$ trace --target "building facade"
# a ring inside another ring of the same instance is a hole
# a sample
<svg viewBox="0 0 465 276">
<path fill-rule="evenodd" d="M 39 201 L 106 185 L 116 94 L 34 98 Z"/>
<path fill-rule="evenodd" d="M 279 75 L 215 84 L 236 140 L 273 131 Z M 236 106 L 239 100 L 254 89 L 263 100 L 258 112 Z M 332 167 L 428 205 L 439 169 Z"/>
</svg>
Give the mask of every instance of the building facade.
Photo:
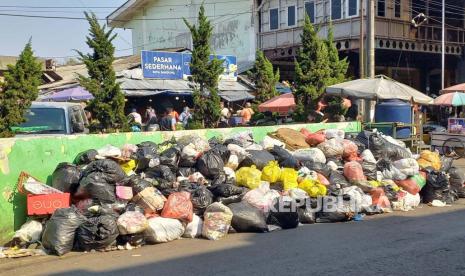
<svg viewBox="0 0 465 276">
<path fill-rule="evenodd" d="M 197 17 L 200 6 L 203 2 L 207 15 L 212 23 L 213 29 L 212 47 L 215 54 L 224 55 L 236 55 L 240 72 L 247 69 L 254 63 L 256 47 L 256 33 L 254 19 L 254 0 L 233 0 L 229 1 L 223 0 L 129 0 L 107 17 L 108 24 L 113 27 L 132 29 L 132 42 L 134 49 L 134 54 L 139 54 L 140 50 L 148 50 L 170 48 L 186 48 L 191 49 L 192 42 L 190 33 L 183 20 L 185 17 L 191 24 L 197 24 Z"/>
</svg>

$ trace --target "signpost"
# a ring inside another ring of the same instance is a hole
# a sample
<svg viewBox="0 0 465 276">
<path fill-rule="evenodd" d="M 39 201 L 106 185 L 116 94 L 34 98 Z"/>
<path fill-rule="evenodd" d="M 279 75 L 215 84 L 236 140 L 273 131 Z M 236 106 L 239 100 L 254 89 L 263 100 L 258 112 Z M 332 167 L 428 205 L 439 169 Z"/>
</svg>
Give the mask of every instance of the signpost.
<svg viewBox="0 0 465 276">
<path fill-rule="evenodd" d="M 190 63 L 193 56 L 189 53 L 165 52 L 150 51 L 141 51 L 141 62 L 144 78 L 161 79 L 183 79 L 187 80 L 190 75 L 191 77 L 190 67 Z M 228 55 L 216 55 L 217 58 L 223 61 L 223 65 L 224 71 L 222 75 L 220 75 L 220 80 L 237 81 L 237 60 L 236 56 Z M 211 60 L 215 58 L 215 55 L 210 55 Z"/>
</svg>

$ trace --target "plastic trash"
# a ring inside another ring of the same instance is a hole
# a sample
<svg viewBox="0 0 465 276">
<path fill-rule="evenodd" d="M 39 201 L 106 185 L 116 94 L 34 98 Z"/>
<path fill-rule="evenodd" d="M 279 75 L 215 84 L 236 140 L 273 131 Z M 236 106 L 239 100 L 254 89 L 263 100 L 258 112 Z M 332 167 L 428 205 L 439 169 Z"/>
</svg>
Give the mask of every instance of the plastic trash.
<svg viewBox="0 0 465 276">
<path fill-rule="evenodd" d="M 65 254 L 71 251 L 73 247 L 75 236 L 76 229 L 83 223 L 87 220 L 82 214 L 81 215 L 75 207 L 67 208 L 57 209 L 46 224 L 45 229 L 42 236 L 42 243 L 43 247 L 52 253 L 56 254 L 60 256 Z"/>
<path fill-rule="evenodd" d="M 194 214 L 192 221 L 187 224 L 185 231 L 182 236 L 182 237 L 187 238 L 197 238 L 201 236 L 202 234 L 203 220 L 198 216 Z"/>
<path fill-rule="evenodd" d="M 441 162 L 440 158 L 439 153 L 430 151 L 429 150 L 425 150 L 420 153 L 420 157 L 417 161 L 420 168 L 424 169 L 428 167 L 432 167 L 436 170 L 440 170 L 441 166 Z"/>
<path fill-rule="evenodd" d="M 135 153 L 137 152 L 138 148 L 136 145 L 130 144 L 125 144 L 121 149 L 121 157 L 125 159 L 132 159 L 134 156 L 135 158 Z"/>
<path fill-rule="evenodd" d="M 243 202 L 233 203 L 228 205 L 233 214 L 231 226 L 238 232 L 266 232 L 268 229 L 264 213 L 260 210 L 246 202 L 242 201 Z"/>
<path fill-rule="evenodd" d="M 283 168 L 281 171 L 280 180 L 283 184 L 284 191 L 287 191 L 293 188 L 297 188 L 298 184 L 297 180 L 298 176 L 298 172 L 295 170 L 291 168 Z"/>
<path fill-rule="evenodd" d="M 236 181 L 237 185 L 246 187 L 250 189 L 254 189 L 256 188 L 260 185 L 261 179 L 261 171 L 256 168 L 255 166 L 250 166 L 252 167 L 243 167 L 236 171 Z"/>
<path fill-rule="evenodd" d="M 79 168 L 75 165 L 67 162 L 63 162 L 58 164 L 58 165 L 52 174 L 52 187 L 53 187 L 63 192 L 70 193 L 68 192 L 74 193 L 77 189 L 79 182 L 81 172 Z"/>
<path fill-rule="evenodd" d="M 148 168 L 152 168 L 159 165 L 160 161 L 159 157 L 157 153 L 157 146 L 155 143 L 151 142 L 144 142 L 140 144 L 139 144 L 135 155 L 137 163 L 137 167 L 136 171 L 140 172 L 145 170 Z"/>
<path fill-rule="evenodd" d="M 96 155 L 97 157 L 98 153 L 95 149 L 91 149 L 78 154 L 74 161 L 77 165 L 85 165 L 91 163 L 91 162 L 96 160 Z"/>
<path fill-rule="evenodd" d="M 82 176 L 87 176 L 93 173 L 100 173 L 104 181 L 110 184 L 115 184 L 122 181 L 126 176 L 126 175 L 119 165 L 119 164 L 112 160 L 105 159 L 103 160 L 97 160 L 90 163 L 82 172 Z"/>
<path fill-rule="evenodd" d="M 301 162 L 304 161 L 309 161 L 313 162 L 326 163 L 326 158 L 324 154 L 320 149 L 316 148 L 310 148 L 308 149 L 302 149 L 296 150 L 293 154 L 293 155 L 297 160 Z"/>
<path fill-rule="evenodd" d="M 218 202 L 216 202 L 207 207 L 204 214 L 204 221 L 202 229 L 202 236 L 208 239 L 213 240 L 218 240 L 227 235 L 230 227 L 233 215 L 232 211 L 226 206 Z"/>
<path fill-rule="evenodd" d="M 302 165 L 310 170 L 314 171 L 323 175 L 326 177 L 330 177 L 329 176 L 333 170 L 324 163 L 307 161 L 304 161 L 303 163 L 302 161 Z"/>
<path fill-rule="evenodd" d="M 350 161 L 352 162 L 347 162 L 344 166 L 344 175 L 350 182 L 354 182 L 366 180 L 366 178 L 363 172 L 363 169 L 359 162 L 354 161 Z"/>
<path fill-rule="evenodd" d="M 210 151 L 208 151 L 197 160 L 197 162 L 196 166 L 200 173 L 206 177 L 210 179 L 213 179 L 223 172 L 223 168 L 225 167 L 223 160 L 220 155 L 214 152 Z"/>
<path fill-rule="evenodd" d="M 450 177 L 449 181 L 450 181 L 451 190 L 455 191 L 455 192 L 459 198 L 461 198 L 465 197 L 465 189 L 464 185 L 465 181 L 465 172 L 462 168 L 451 167 L 448 171 L 448 173 Z"/>
<path fill-rule="evenodd" d="M 427 174 L 426 184 L 421 191 L 421 195 L 424 203 L 430 203 L 434 200 L 438 200 L 440 201 L 447 202 L 449 199 L 450 190 L 449 181 L 446 174 L 440 171 L 428 171 Z"/>
<path fill-rule="evenodd" d="M 148 228 L 144 231 L 145 237 L 147 242 L 156 243 L 163 243 L 172 241 L 180 238 L 183 234 L 185 230 L 184 226 L 179 220 L 175 219 L 159 217 L 155 217 L 148 220 Z"/>
<path fill-rule="evenodd" d="M 238 168 L 239 164 L 239 159 L 237 155 L 235 154 L 231 154 L 229 158 L 227 164 L 226 162 L 225 167 L 227 167 L 233 170 L 236 170 Z"/>
<path fill-rule="evenodd" d="M 322 151 L 327 158 L 330 157 L 337 157 L 342 156 L 344 151 L 344 147 L 341 141 L 342 140 L 335 139 L 331 139 L 319 144 L 317 147 L 318 148 Z"/>
<path fill-rule="evenodd" d="M 78 248 L 85 251 L 89 251 L 93 249 L 103 249 L 109 246 L 115 242 L 117 237 L 119 234 L 118 227 L 116 221 L 116 217 L 111 215 L 100 215 L 102 216 L 92 217 L 88 218 L 84 223 L 80 225 L 76 232 L 76 243 Z"/>
<path fill-rule="evenodd" d="M 317 174 L 317 180 L 322 184 L 326 186 L 330 185 L 330 183 L 328 179 L 323 175 L 319 173 L 315 173 Z"/>
<path fill-rule="evenodd" d="M 138 205 L 142 208 L 147 212 L 155 212 L 163 209 L 164 205 L 167 200 L 165 196 L 157 189 L 154 187 L 147 187 L 135 196 L 132 198 L 132 202 L 136 203 Z"/>
<path fill-rule="evenodd" d="M 180 220 L 188 223 L 188 222 L 192 221 L 193 215 L 193 205 L 191 201 L 191 193 L 184 191 L 180 192 L 177 192 L 170 194 L 161 213 L 161 216 L 167 218 L 179 219 Z"/>
<path fill-rule="evenodd" d="M 213 195 L 206 187 L 202 185 L 198 185 L 196 189 L 191 192 L 191 201 L 193 205 L 193 209 L 194 213 L 201 216 L 204 212 L 207 207 L 213 202 Z"/>
<path fill-rule="evenodd" d="M 13 237 L 14 239 L 18 239 L 22 242 L 27 243 L 33 243 L 40 240 L 42 235 L 43 227 L 42 223 L 36 220 L 28 220 L 27 222 L 22 225 L 20 229 L 16 231 Z"/>
<path fill-rule="evenodd" d="M 271 149 L 275 146 L 276 146 L 284 148 L 284 143 L 276 139 L 272 138 L 266 135 L 260 144 L 263 148 L 267 150 Z"/>
<path fill-rule="evenodd" d="M 365 149 L 361 154 L 361 157 L 363 160 L 364 161 L 372 163 L 376 163 L 376 160 L 373 154 L 369 149 Z"/>
<path fill-rule="evenodd" d="M 121 235 L 135 234 L 143 232 L 148 226 L 148 223 L 146 217 L 142 213 L 135 211 L 127 211 L 118 217 L 117 222 L 118 229 Z"/>
<path fill-rule="evenodd" d="M 419 173 L 419 166 L 417 161 L 415 159 L 411 158 L 404 158 L 406 159 L 401 159 L 393 162 L 393 165 L 402 173 L 408 176 L 412 176 Z"/>
<path fill-rule="evenodd" d="M 229 184 L 225 184 L 209 186 L 208 189 L 212 192 L 214 196 L 219 197 L 225 197 L 225 198 L 237 195 L 244 193 L 245 188 L 236 186 L 236 185 Z"/>
<path fill-rule="evenodd" d="M 279 181 L 281 174 L 281 170 L 279 166 L 277 161 L 271 161 L 263 168 L 261 176 L 261 180 L 266 181 L 270 183 L 275 183 Z"/>
<path fill-rule="evenodd" d="M 345 135 L 345 134 L 344 130 L 340 129 L 328 129 L 326 130 L 325 131 L 326 139 L 331 139 L 335 138 L 340 139 L 344 139 Z"/>
<path fill-rule="evenodd" d="M 106 174 L 102 172 L 93 172 L 88 174 L 81 179 L 77 193 L 77 195 L 88 196 L 101 202 L 107 203 L 111 203 L 116 201 L 115 188 L 114 184 L 111 184 L 105 180 L 108 179 Z"/>
<path fill-rule="evenodd" d="M 270 153 L 274 155 L 280 166 L 286 168 L 296 168 L 296 170 L 299 166 L 299 161 L 289 152 L 285 149 L 280 147 L 275 146 L 271 151 L 270 149 Z"/>
<path fill-rule="evenodd" d="M 299 217 L 297 209 L 297 205 L 296 201 L 289 197 L 279 197 L 274 200 L 273 206 L 270 210 L 267 220 L 267 224 L 277 225 L 283 229 L 287 229 L 296 228 L 299 223 Z"/>
<path fill-rule="evenodd" d="M 368 162 L 370 161 L 363 160 L 361 164 L 362 166 L 363 172 L 367 179 L 370 180 L 378 180 L 377 167 L 376 163 Z"/>
<path fill-rule="evenodd" d="M 268 152 L 263 150 L 262 151 L 254 150 L 247 150 L 248 156 L 240 163 L 239 167 L 249 167 L 253 165 L 254 166 L 258 169 L 261 170 L 270 162 L 275 160 L 274 156 Z"/>
<path fill-rule="evenodd" d="M 268 182 L 262 182 L 258 188 L 249 191 L 243 196 L 242 200 L 247 202 L 252 205 L 267 213 L 273 203 L 274 199 L 281 195 L 275 190 L 271 190 Z"/>
<path fill-rule="evenodd" d="M 343 141 L 342 139 L 343 148 L 344 146 L 342 157 L 347 160 L 352 160 L 355 158 L 357 158 L 358 152 L 358 147 L 353 141 L 344 139 Z"/>
<path fill-rule="evenodd" d="M 307 179 L 304 180 L 298 184 L 298 188 L 301 189 L 307 193 L 310 197 L 314 197 L 315 198 L 320 196 L 324 196 L 327 194 L 327 190 L 326 186 L 322 184 L 318 181 Z"/>
<path fill-rule="evenodd" d="M 312 133 L 305 129 L 301 129 L 301 133 L 305 135 L 305 141 L 311 146 L 316 146 L 321 143 L 325 142 L 326 138 L 325 131 L 323 130 L 318 131 L 314 133 Z"/>
</svg>

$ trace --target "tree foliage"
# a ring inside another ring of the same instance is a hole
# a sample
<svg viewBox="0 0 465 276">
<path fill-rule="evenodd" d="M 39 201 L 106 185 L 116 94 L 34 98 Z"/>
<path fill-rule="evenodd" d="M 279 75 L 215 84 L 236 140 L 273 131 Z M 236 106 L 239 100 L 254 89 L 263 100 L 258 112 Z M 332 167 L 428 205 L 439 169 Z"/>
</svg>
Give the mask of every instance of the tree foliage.
<svg viewBox="0 0 465 276">
<path fill-rule="evenodd" d="M 216 59 L 210 60 L 211 49 L 210 44 L 213 28 L 205 13 L 204 7 L 202 4 L 198 16 L 198 26 L 191 24 L 184 18 L 184 22 L 191 32 L 193 44 L 192 55 L 192 59 L 190 65 L 192 80 L 196 85 L 193 94 L 193 102 L 195 111 L 194 116 L 194 122 L 208 128 L 215 127 L 219 121 L 221 115 L 220 104 L 221 99 L 218 94 L 218 83 L 220 74 L 223 72 L 222 61 Z"/>
<path fill-rule="evenodd" d="M 114 59 L 114 53 L 115 49 L 112 42 L 116 37 L 112 29 L 107 30 L 105 25 L 100 25 L 95 14 L 84 13 L 90 26 L 88 35 L 86 41 L 87 45 L 93 50 L 93 53 L 85 54 L 79 51 L 80 60 L 85 64 L 88 72 L 88 77 L 81 75 L 79 77 L 80 85 L 90 92 L 94 97 L 90 102 L 87 108 L 91 113 L 94 121 L 91 124 L 91 131 L 96 132 L 113 132 L 119 130 L 127 130 L 127 120 L 124 113 L 125 101 L 125 97 L 121 90 L 120 85 L 116 80 L 116 75 L 112 66 Z"/>
<path fill-rule="evenodd" d="M 273 65 L 266 57 L 262 51 L 258 50 L 256 53 L 256 58 L 255 62 L 254 67 L 250 75 L 255 84 L 256 92 L 256 102 L 261 103 L 266 101 L 278 95 L 278 91 L 276 89 L 276 83 L 280 82 L 279 81 L 280 77 L 279 67 L 275 72 L 273 69 Z"/>
<path fill-rule="evenodd" d="M 41 83 L 42 67 L 41 63 L 34 57 L 31 42 L 29 41 L 21 53 L 15 65 L 8 65 L 8 69 L 4 75 L 4 82 L 0 84 L 0 137 L 9 137 L 15 135 L 11 128 L 25 122 L 24 116 L 26 111 L 30 106 L 32 101 L 36 99 L 39 91 L 38 87 Z"/>
<path fill-rule="evenodd" d="M 325 42 L 328 50 L 328 55 L 331 71 L 331 79 L 329 85 L 331 85 L 343 82 L 347 80 L 346 76 L 349 64 L 347 57 L 340 59 L 338 51 L 334 42 L 334 36 L 333 27 L 330 22 L 327 38 Z"/>
</svg>

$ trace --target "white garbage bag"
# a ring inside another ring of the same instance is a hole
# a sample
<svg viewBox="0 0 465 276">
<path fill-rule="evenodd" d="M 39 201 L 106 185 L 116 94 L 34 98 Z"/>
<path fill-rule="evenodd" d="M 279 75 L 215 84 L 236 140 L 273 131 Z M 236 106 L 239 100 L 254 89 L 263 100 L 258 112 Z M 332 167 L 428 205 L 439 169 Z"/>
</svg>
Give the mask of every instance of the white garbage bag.
<svg viewBox="0 0 465 276">
<path fill-rule="evenodd" d="M 34 220 L 30 220 L 28 221 L 22 225 L 20 229 L 16 231 L 13 238 L 18 238 L 20 241 L 29 243 L 33 243 L 40 240 L 43 229 L 43 224 L 38 221 Z"/>
<path fill-rule="evenodd" d="M 194 214 L 193 216 L 193 220 L 189 223 L 187 225 L 184 233 L 182 236 L 182 237 L 189 238 L 197 238 L 201 236 L 202 234 L 203 220 L 198 216 Z"/>
<path fill-rule="evenodd" d="M 182 236 L 185 231 L 183 224 L 179 220 L 175 219 L 159 217 L 155 217 L 148 220 L 148 227 L 145 231 L 145 237 L 148 242 L 157 243 L 162 243 L 172 241 L 178 239 Z"/>
<path fill-rule="evenodd" d="M 318 148 L 309 148 L 307 149 L 299 149 L 295 151 L 294 151 L 293 155 L 297 160 L 302 161 L 309 161 L 322 163 L 326 163 L 326 158 L 324 152 Z"/>
</svg>

